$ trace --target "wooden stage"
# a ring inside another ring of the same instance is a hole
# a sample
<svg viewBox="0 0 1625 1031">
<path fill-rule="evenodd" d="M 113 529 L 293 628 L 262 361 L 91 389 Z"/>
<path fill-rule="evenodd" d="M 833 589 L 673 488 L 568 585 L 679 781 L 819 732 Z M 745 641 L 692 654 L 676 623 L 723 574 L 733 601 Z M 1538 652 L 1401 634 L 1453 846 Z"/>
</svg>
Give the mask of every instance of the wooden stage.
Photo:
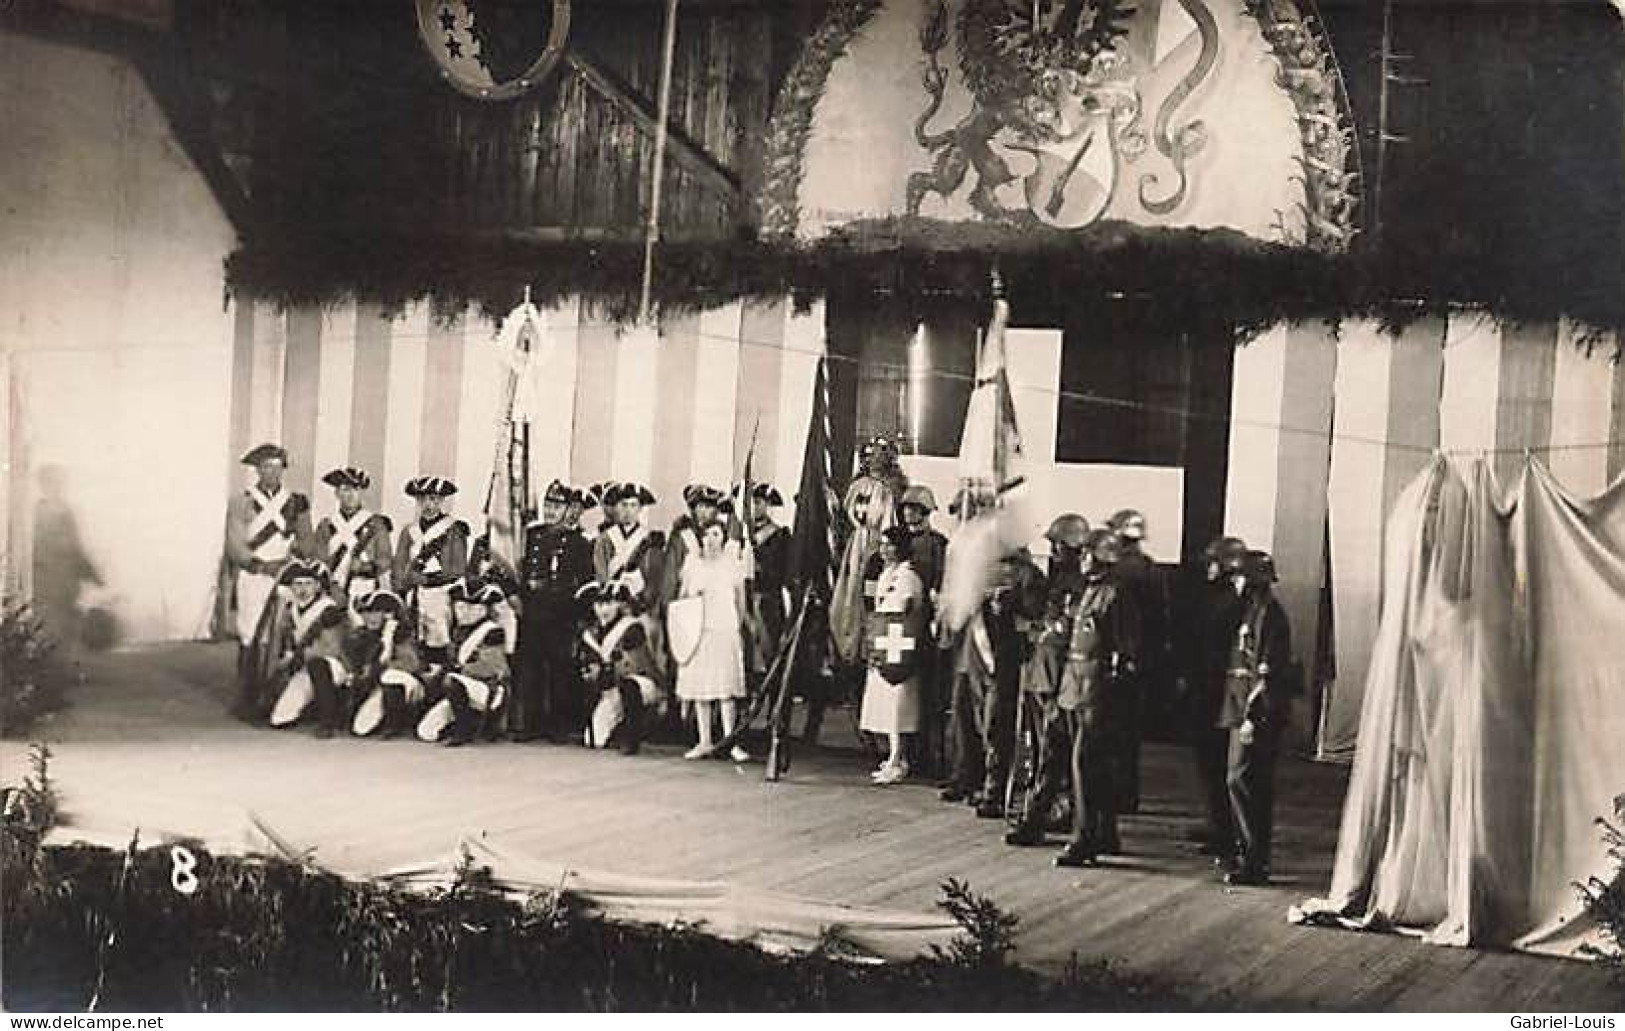
<svg viewBox="0 0 1625 1031">
<path fill-rule="evenodd" d="M 1020 915 L 1020 958 L 1038 967 L 1056 969 L 1072 954 L 1188 985 L 1204 997 L 1252 1007 L 1550 1012 L 1618 1009 L 1622 996 L 1600 969 L 1576 961 L 1429 946 L 1401 937 L 1292 926 L 1285 920 L 1288 905 L 1327 888 L 1345 773 L 1343 769 L 1290 759 L 1281 770 L 1276 887 L 1228 890 L 1184 836 L 1198 818 L 1189 761 L 1183 750 L 1152 744 L 1145 749 L 1145 812 L 1124 822 L 1126 854 L 1093 871 L 1062 871 L 1049 865 L 1054 849 L 1012 849 L 1002 844 L 1002 823 L 977 820 L 965 806 L 943 804 L 925 782 L 880 789 L 867 784 L 865 759 L 854 750 L 800 750 L 785 782 L 764 784 L 760 765 L 683 762 L 671 748 L 652 748 L 634 759 L 565 746 L 496 744 L 449 750 L 412 741 L 318 740 L 302 732 L 255 730 L 226 717 L 233 648 L 219 645 L 174 645 L 93 659 L 72 707 L 35 731 L 56 753 L 51 768 L 70 825 L 103 828 L 139 826 L 218 839 L 242 829 L 246 810 L 339 869 L 376 871 L 441 854 L 463 834 L 496 833 L 531 855 L 604 871 L 723 881 L 819 899 L 922 911 L 931 909 L 941 880 L 957 876 Z M 4 783 L 19 782 L 26 748 L 13 740 L 0 746 Z M 825 736 L 843 746 L 853 738 L 833 725 Z"/>
</svg>

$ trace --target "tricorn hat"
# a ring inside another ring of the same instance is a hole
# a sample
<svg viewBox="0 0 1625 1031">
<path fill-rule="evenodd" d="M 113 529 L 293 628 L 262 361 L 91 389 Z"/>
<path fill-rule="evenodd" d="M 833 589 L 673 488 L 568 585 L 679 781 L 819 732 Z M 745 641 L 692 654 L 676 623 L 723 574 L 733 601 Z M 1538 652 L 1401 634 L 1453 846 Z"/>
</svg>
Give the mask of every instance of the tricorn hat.
<svg viewBox="0 0 1625 1031">
<path fill-rule="evenodd" d="M 720 490 L 705 484 L 692 483 L 685 487 L 682 493 L 685 504 L 691 508 L 704 503 L 719 508 L 725 497 Z"/>
<path fill-rule="evenodd" d="M 284 566 L 278 577 L 278 582 L 285 585 L 290 585 L 298 579 L 313 579 L 325 587 L 330 581 L 330 574 L 327 566 L 319 560 L 293 559 Z"/>
<path fill-rule="evenodd" d="M 357 611 L 364 613 L 371 612 L 380 612 L 396 618 L 402 617 L 406 609 L 400 596 L 389 590 L 376 590 L 364 596 L 356 605 Z"/>
<path fill-rule="evenodd" d="M 602 601 L 613 601 L 628 602 L 632 600 L 633 595 L 627 584 L 618 577 L 607 582 L 589 581 L 575 592 L 575 599 L 591 603 Z"/>
<path fill-rule="evenodd" d="M 436 476 L 420 476 L 410 479 L 405 486 L 405 493 L 409 496 L 416 498 L 428 496 L 447 497 L 457 493 L 458 488 L 450 479 Z"/>
<path fill-rule="evenodd" d="M 355 467 L 347 466 L 331 470 L 322 477 L 323 482 L 335 488 L 347 487 L 364 490 L 370 486 L 370 476 L 364 471 Z"/>
<path fill-rule="evenodd" d="M 646 487 L 636 482 L 624 481 L 608 485 L 601 500 L 604 505 L 613 506 L 624 500 L 635 500 L 646 506 L 656 504 L 656 496 Z"/>
<path fill-rule="evenodd" d="M 567 504 L 574 500 L 580 500 L 580 491 L 570 487 L 558 479 L 554 479 L 548 485 L 544 494 L 543 502 L 558 504 Z"/>
<path fill-rule="evenodd" d="M 274 443 L 262 443 L 245 453 L 240 460 L 241 464 L 255 466 L 270 460 L 280 460 L 285 466 L 288 461 L 288 453 L 282 446 Z"/>
</svg>

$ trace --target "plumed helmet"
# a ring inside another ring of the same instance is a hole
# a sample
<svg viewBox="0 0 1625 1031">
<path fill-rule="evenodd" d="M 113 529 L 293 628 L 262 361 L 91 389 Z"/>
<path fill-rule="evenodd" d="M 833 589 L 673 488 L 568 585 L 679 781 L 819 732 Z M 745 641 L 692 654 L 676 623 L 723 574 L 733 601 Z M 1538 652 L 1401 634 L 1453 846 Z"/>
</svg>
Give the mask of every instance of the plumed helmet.
<svg viewBox="0 0 1625 1031">
<path fill-rule="evenodd" d="M 1109 565 L 1118 563 L 1122 557 L 1122 541 L 1114 530 L 1103 528 L 1090 531 L 1086 539 L 1085 548 L 1096 563 Z"/>
<path fill-rule="evenodd" d="M 927 513 L 936 511 L 937 506 L 934 495 L 929 487 L 923 484 L 910 484 L 903 492 L 899 501 L 899 507 L 911 505 L 919 506 Z"/>
<path fill-rule="evenodd" d="M 880 435 L 876 435 L 862 445 L 860 449 L 860 458 L 866 462 L 877 454 L 881 454 L 892 460 L 896 459 L 899 453 L 897 445 L 887 437 Z"/>
<path fill-rule="evenodd" d="M 1045 535 L 1051 543 L 1073 548 L 1083 548 L 1091 531 L 1088 521 L 1081 515 L 1074 513 L 1065 513 L 1055 518 Z"/>
</svg>

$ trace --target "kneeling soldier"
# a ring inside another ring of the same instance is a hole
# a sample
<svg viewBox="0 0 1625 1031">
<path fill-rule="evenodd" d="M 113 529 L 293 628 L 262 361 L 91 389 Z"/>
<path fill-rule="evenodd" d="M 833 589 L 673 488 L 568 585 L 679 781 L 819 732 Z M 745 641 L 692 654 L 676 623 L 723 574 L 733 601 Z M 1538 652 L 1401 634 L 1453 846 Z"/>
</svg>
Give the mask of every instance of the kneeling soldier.
<svg viewBox="0 0 1625 1031">
<path fill-rule="evenodd" d="M 410 731 L 425 700 L 425 689 L 419 677 L 422 667 L 404 604 L 398 595 L 386 590 L 375 592 L 361 599 L 356 607 L 363 625 L 351 634 L 350 654 L 353 661 L 355 694 L 362 699 L 350 728 L 356 735 L 367 736 L 377 732 L 381 738 L 392 738 Z"/>
<path fill-rule="evenodd" d="M 624 583 L 615 580 L 605 584 L 592 582 L 579 589 L 576 598 L 591 605 L 592 614 L 579 636 L 576 651 L 577 669 L 594 708 L 585 734 L 588 747 L 606 748 L 613 736 L 618 740 L 623 754 L 637 754 L 646 726 L 645 709 L 658 701 L 660 695 L 654 653 L 643 622 L 633 612 L 633 593 Z"/>
<path fill-rule="evenodd" d="M 450 588 L 453 620 L 449 662 L 437 672 L 431 667 L 430 707 L 418 724 L 417 735 L 421 740 L 455 746 L 469 743 L 483 730 L 494 734 L 497 718 L 507 700 L 511 676 L 510 660 L 516 640 L 514 619 L 501 586 L 488 581 L 460 580 Z"/>
<path fill-rule="evenodd" d="M 288 679 L 271 711 L 270 722 L 274 728 L 294 725 L 314 702 L 319 720 L 317 736 L 326 738 L 342 728 L 346 719 L 344 689 L 350 681 L 350 671 L 344 662 L 348 624 L 344 610 L 331 598 L 327 569 L 320 562 L 296 560 L 285 567 L 280 580 L 289 590 L 286 630 L 280 643 L 280 668 Z"/>
</svg>

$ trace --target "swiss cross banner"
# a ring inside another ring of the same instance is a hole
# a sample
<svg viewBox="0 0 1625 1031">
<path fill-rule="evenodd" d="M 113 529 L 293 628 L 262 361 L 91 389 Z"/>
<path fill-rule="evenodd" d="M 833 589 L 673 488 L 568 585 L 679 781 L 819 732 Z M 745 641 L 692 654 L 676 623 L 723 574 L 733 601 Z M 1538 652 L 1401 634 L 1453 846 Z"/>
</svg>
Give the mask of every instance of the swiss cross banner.
<svg viewBox="0 0 1625 1031">
<path fill-rule="evenodd" d="M 923 653 L 930 645 L 929 634 L 923 618 L 913 613 L 876 612 L 870 614 L 866 624 L 864 644 L 869 656 L 869 662 L 889 684 L 901 684 L 916 675 Z"/>
</svg>

